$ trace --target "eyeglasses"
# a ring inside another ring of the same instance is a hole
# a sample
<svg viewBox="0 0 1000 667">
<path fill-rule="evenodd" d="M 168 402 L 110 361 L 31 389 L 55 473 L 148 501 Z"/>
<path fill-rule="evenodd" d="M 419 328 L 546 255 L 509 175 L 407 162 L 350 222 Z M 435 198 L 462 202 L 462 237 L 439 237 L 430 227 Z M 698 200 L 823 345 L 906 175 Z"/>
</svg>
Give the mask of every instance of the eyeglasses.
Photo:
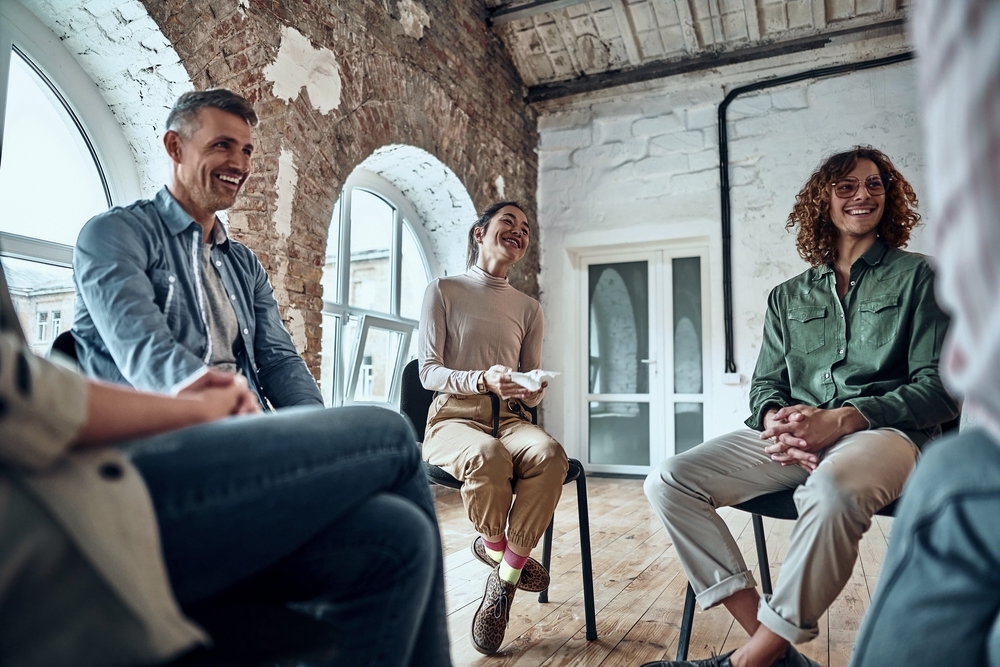
<svg viewBox="0 0 1000 667">
<path fill-rule="evenodd" d="M 846 177 L 836 181 L 833 186 L 833 192 L 839 198 L 846 199 L 854 196 L 858 191 L 861 185 L 861 181 L 855 177 Z M 874 196 L 884 195 L 886 190 L 886 185 L 881 176 L 877 175 L 871 175 L 865 179 L 864 185 L 869 195 Z"/>
</svg>

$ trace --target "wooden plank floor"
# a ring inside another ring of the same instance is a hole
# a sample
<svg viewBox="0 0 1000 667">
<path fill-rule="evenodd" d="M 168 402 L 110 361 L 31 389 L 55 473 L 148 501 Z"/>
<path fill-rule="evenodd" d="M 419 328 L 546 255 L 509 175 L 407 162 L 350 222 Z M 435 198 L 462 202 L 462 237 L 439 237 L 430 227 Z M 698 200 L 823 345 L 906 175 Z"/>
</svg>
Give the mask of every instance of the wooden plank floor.
<svg viewBox="0 0 1000 667">
<path fill-rule="evenodd" d="M 469 546 L 476 535 L 466 517 L 458 491 L 439 488 L 436 500 L 445 553 L 445 581 L 454 666 L 511 667 L 633 667 L 647 661 L 675 657 L 687 580 L 667 534 L 653 514 L 642 491 L 641 479 L 588 478 L 589 503 L 598 641 L 587 642 L 585 636 L 576 495 L 574 486 L 566 486 L 556 514 L 549 603 L 538 603 L 536 595 L 519 592 L 513 604 L 505 644 L 498 655 L 486 658 L 474 650 L 469 637 L 471 619 L 480 602 L 488 570 L 471 555 Z M 878 576 L 892 521 L 878 516 L 860 545 L 860 556 L 848 585 L 821 620 L 819 638 L 798 648 L 825 667 L 847 667 L 854 640 Z M 748 637 L 721 606 L 705 612 L 696 611 L 689 657 L 700 658 L 730 650 L 745 642 Z M 786 551 L 792 522 L 764 519 L 772 576 L 776 578 Z M 750 514 L 727 508 L 720 513 L 731 529 L 758 577 Z"/>
</svg>

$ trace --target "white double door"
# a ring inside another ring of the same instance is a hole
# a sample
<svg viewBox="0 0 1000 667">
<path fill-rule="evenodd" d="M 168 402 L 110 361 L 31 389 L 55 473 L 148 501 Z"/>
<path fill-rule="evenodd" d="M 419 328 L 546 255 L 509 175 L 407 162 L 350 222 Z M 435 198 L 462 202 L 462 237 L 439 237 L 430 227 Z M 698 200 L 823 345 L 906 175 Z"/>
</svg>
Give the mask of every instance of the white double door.
<svg viewBox="0 0 1000 667">
<path fill-rule="evenodd" d="M 661 249 L 610 253 L 581 253 L 580 330 L 584 332 L 578 377 L 586 380 L 586 390 L 577 400 L 579 425 L 588 471 L 619 473 L 644 473 L 664 458 L 692 447 L 703 440 L 708 366 L 707 246 L 672 244 Z"/>
</svg>

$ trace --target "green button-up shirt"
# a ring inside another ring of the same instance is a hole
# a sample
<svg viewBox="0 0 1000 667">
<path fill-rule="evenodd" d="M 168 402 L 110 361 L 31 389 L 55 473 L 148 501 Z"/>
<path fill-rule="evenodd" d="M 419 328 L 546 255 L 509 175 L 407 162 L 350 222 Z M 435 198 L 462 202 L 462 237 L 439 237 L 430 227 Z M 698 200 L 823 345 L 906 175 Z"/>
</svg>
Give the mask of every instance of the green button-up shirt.
<svg viewBox="0 0 1000 667">
<path fill-rule="evenodd" d="M 890 248 L 879 240 L 852 265 L 849 288 L 842 301 L 837 295 L 835 271 L 829 266 L 814 267 L 773 289 L 769 297 L 761 350 L 755 369 L 750 394 L 751 416 L 745 424 L 760 431 L 767 410 L 799 403 L 829 410 L 851 404 L 867 419 L 870 428 L 891 427 L 905 432 L 919 447 L 940 431 L 940 425 L 957 416 L 958 408 L 941 383 L 938 372 L 940 350 L 949 320 L 934 300 L 934 273 L 924 256 Z"/>
</svg>

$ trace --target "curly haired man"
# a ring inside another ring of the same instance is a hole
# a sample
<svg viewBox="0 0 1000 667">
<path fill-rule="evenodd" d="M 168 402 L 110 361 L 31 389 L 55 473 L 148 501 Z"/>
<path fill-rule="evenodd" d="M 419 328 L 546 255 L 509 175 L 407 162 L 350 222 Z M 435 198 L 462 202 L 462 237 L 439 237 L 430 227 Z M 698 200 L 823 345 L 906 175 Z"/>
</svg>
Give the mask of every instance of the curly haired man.
<svg viewBox="0 0 1000 667">
<path fill-rule="evenodd" d="M 957 414 L 957 405 L 943 387 L 938 374 L 939 353 L 948 320 L 935 302 L 932 270 L 923 256 L 902 251 L 919 219 L 914 190 L 882 152 L 862 146 L 830 157 L 814 172 L 798 195 L 786 227 L 798 229 L 797 248 L 812 268 L 774 288 L 768 300 L 762 345 L 751 385 L 749 428 L 718 437 L 663 462 L 645 481 L 645 493 L 669 533 L 702 608 L 722 603 L 751 637 L 748 643 L 727 655 L 691 662 L 654 662 L 645 667 L 756 667 L 814 665 L 790 645 L 815 638 L 818 620 L 847 583 L 858 554 L 858 544 L 877 511 L 898 497 L 923 445 Z M 772 596 L 763 601 L 732 535 L 715 510 L 783 489 L 792 489 L 799 516 Z"/>
</svg>

